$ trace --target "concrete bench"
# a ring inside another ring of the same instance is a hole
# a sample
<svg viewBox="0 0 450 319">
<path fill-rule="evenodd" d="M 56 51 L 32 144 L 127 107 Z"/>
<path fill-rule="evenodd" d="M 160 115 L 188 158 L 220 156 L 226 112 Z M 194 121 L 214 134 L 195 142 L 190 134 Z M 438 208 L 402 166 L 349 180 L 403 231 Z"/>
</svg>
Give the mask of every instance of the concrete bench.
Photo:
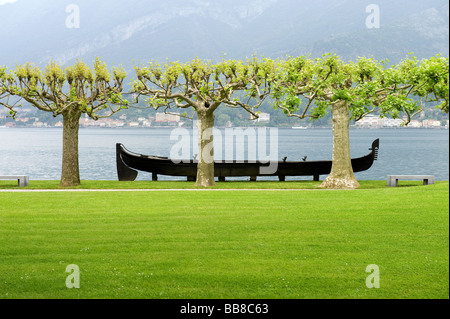
<svg viewBox="0 0 450 319">
<path fill-rule="evenodd" d="M 435 176 L 431 175 L 388 175 L 387 182 L 387 186 L 390 187 L 397 187 L 398 185 L 398 181 L 401 180 L 423 180 L 423 185 L 435 184 Z"/>
<path fill-rule="evenodd" d="M 29 186 L 29 176 L 23 175 L 18 175 L 4 176 L 0 175 L 0 180 L 17 180 L 18 182 L 18 186 L 20 187 L 24 187 Z"/>
</svg>

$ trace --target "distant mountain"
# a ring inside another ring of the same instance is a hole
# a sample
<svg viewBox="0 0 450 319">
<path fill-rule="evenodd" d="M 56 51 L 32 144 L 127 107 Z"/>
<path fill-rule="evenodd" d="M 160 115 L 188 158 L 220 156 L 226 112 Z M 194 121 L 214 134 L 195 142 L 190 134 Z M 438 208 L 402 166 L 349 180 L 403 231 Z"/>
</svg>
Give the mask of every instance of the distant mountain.
<svg viewBox="0 0 450 319">
<path fill-rule="evenodd" d="M 344 59 L 349 60 L 359 56 L 373 56 L 379 59 L 384 59 L 388 58 L 391 62 L 398 62 L 409 53 L 413 53 L 417 56 L 423 58 L 433 56 L 439 53 L 445 56 L 449 54 L 449 7 L 448 3 L 442 6 L 433 7 L 383 25 L 380 29 L 370 29 L 347 32 L 335 35 L 331 35 L 325 38 L 315 42 L 311 45 L 304 45 L 292 51 L 292 55 L 309 53 L 314 56 L 318 56 L 328 52 L 333 51 Z"/>
<path fill-rule="evenodd" d="M 13 66 L 30 60 L 41 65 L 52 59 L 64 64 L 71 64 L 77 59 L 92 61 L 95 56 L 100 56 L 110 64 L 121 64 L 130 70 L 132 63 L 142 63 L 152 60 L 186 60 L 198 57 L 215 60 L 220 59 L 224 53 L 233 58 L 245 58 L 255 53 L 275 58 L 290 55 L 308 54 L 318 56 L 326 52 L 334 52 L 346 59 L 353 59 L 358 56 L 373 56 L 377 58 L 389 58 L 394 63 L 413 51 L 418 57 L 427 57 L 440 53 L 448 56 L 449 23 L 448 0 L 376 0 L 380 10 L 381 25 L 379 29 L 367 29 L 365 22 L 367 17 L 366 8 L 373 0 L 164 0 L 131 0 L 125 1 L 107 0 L 17 0 L 17 2 L 0 5 L 0 65 Z M 66 20 L 70 13 L 65 11 L 68 4 L 76 4 L 80 11 L 80 28 L 66 28 Z"/>
</svg>

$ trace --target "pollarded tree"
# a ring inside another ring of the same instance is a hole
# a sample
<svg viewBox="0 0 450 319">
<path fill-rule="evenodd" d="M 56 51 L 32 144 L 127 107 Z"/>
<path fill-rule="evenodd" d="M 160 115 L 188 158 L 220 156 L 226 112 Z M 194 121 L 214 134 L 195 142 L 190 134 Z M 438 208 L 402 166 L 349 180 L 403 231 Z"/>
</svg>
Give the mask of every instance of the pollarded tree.
<svg viewBox="0 0 450 319">
<path fill-rule="evenodd" d="M 7 92 L 5 88 L 7 87 L 8 83 L 10 83 L 15 80 L 14 79 L 11 75 L 7 73 L 7 68 L 5 67 L 0 67 L 0 105 L 4 106 L 5 107 L 9 110 L 8 112 L 10 117 L 14 118 L 16 114 L 16 112 L 15 108 L 17 105 L 18 99 L 14 102 L 10 101 L 13 99 L 11 95 Z"/>
<path fill-rule="evenodd" d="M 345 63 L 336 56 L 329 54 L 314 60 L 304 57 L 290 58 L 285 62 L 273 95 L 276 100 L 275 105 L 283 110 L 289 117 L 305 118 L 309 117 L 315 119 L 322 117 L 331 109 L 333 130 L 333 161 L 331 173 L 320 186 L 324 188 L 358 188 L 359 184 L 353 172 L 350 154 L 349 123 L 351 119 L 359 120 L 368 114 L 375 112 L 379 112 L 381 116 L 389 116 L 396 119 L 403 114 L 406 114 L 405 126 L 409 123 L 413 116 L 421 112 L 424 102 L 431 101 L 441 102 L 438 108 L 448 113 L 448 58 L 443 58 L 439 56 L 419 61 L 413 57 L 409 57 L 396 65 L 387 68 L 386 63 L 367 58 L 360 58 L 355 62 Z"/>
<path fill-rule="evenodd" d="M 39 67 L 29 64 L 19 66 L 12 72 L 2 75 L 5 79 L 0 84 L 6 94 L 16 96 L 42 111 L 51 112 L 55 117 L 62 114 L 63 122 L 63 152 L 61 181 L 60 186 L 65 187 L 76 186 L 80 184 L 78 145 L 79 122 L 82 114 L 86 114 L 94 120 L 110 116 L 128 105 L 128 101 L 124 100 L 121 95 L 123 81 L 127 75 L 122 68 L 113 68 L 112 77 L 105 64 L 97 58 L 92 69 L 80 60 L 71 66 L 64 69 L 55 62 L 50 62 L 42 72 Z"/>
<path fill-rule="evenodd" d="M 269 59 L 261 59 L 253 58 L 246 61 L 226 60 L 216 64 L 198 59 L 183 64 L 178 62 L 166 63 L 163 67 L 156 63 L 152 63 L 147 67 L 135 67 L 137 79 L 134 83 L 133 91 L 139 95 L 147 96 L 149 105 L 155 109 L 164 108 L 165 111 L 175 108 L 187 109 L 192 108 L 198 117 L 199 151 L 197 169 L 197 186 L 206 187 L 214 186 L 214 161 L 213 130 L 215 118 L 214 113 L 217 108 L 222 105 L 234 108 L 242 108 L 255 118 L 259 118 L 255 110 L 270 93 L 272 82 L 276 73 L 277 62 Z M 245 98 L 240 98 L 235 94 L 239 92 L 245 94 Z"/>
</svg>

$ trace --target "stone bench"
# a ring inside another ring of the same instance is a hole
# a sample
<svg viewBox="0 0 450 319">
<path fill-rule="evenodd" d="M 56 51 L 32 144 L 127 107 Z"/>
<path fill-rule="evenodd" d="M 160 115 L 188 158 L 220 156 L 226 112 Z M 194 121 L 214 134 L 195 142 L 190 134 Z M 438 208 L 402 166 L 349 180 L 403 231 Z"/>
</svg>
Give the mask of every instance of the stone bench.
<svg viewBox="0 0 450 319">
<path fill-rule="evenodd" d="M 423 180 L 423 185 L 435 184 L 435 176 L 431 175 L 388 175 L 387 182 L 387 186 L 390 187 L 397 187 L 398 185 L 398 181 L 401 180 Z"/>
<path fill-rule="evenodd" d="M 0 175 L 0 180 L 17 180 L 18 182 L 18 186 L 20 187 L 24 187 L 29 186 L 29 176 L 25 175 L 14 175 L 8 176 Z"/>
</svg>

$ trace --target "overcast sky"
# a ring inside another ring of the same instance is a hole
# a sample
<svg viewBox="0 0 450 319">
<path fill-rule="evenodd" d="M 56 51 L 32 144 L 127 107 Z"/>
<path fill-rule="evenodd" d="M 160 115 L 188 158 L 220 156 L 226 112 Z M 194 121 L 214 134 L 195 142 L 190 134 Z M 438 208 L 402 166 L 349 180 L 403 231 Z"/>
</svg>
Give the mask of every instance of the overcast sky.
<svg viewBox="0 0 450 319">
<path fill-rule="evenodd" d="M 4 5 L 4 4 L 16 2 L 18 0 L 0 0 L 0 5 Z"/>
<path fill-rule="evenodd" d="M 243 59 L 256 53 L 274 58 L 289 55 L 310 55 L 316 57 L 329 52 L 337 54 L 346 61 L 361 56 L 373 56 L 378 59 L 389 59 L 394 63 L 405 57 L 410 52 L 414 52 L 419 58 L 432 56 L 439 52 L 448 56 L 448 0 L 442 0 L 224 0 L 95 0 L 0 0 L 0 37 L 3 41 L 0 51 L 0 65 L 11 67 L 31 61 L 43 66 L 51 59 L 65 65 L 80 59 L 91 61 L 97 56 L 112 64 L 132 65 L 149 59 L 183 61 L 197 57 L 215 60 L 221 59 L 225 51 L 229 58 Z"/>
</svg>

